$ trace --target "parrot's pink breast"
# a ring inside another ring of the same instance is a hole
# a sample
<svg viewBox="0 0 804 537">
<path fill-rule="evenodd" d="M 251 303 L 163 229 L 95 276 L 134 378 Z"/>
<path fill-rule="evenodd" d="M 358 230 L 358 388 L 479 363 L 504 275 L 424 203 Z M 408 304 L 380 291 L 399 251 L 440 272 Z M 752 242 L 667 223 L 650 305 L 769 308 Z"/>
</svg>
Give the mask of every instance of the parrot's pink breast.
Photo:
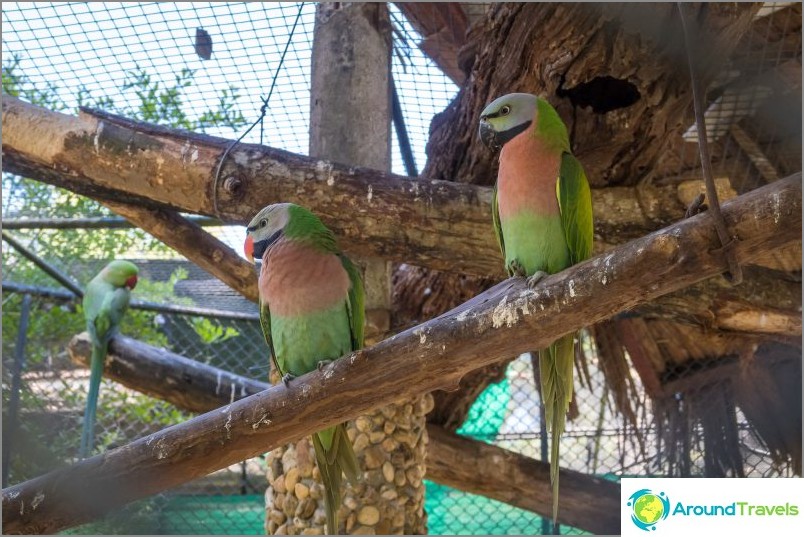
<svg viewBox="0 0 804 537">
<path fill-rule="evenodd" d="M 559 210 L 556 195 L 556 187 L 562 154 L 534 135 L 532 126 L 505 144 L 501 152 L 497 186 L 499 210 L 501 220 L 519 214 L 524 210 L 533 211 L 540 215 L 558 214 Z"/>
<path fill-rule="evenodd" d="M 261 300 L 267 303 L 272 315 L 289 317 L 318 312 L 329 309 L 346 300 L 351 283 L 349 277 L 340 260 L 336 255 L 322 252 L 301 243 L 282 238 L 270 247 L 264 255 L 258 284 Z"/>
</svg>

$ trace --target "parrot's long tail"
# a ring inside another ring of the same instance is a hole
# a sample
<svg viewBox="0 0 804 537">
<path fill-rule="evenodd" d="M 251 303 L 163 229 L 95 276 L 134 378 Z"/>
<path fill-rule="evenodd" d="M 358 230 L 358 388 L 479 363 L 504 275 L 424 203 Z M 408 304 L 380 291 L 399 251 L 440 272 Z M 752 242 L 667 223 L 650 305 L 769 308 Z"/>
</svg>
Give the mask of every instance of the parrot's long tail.
<svg viewBox="0 0 804 537">
<path fill-rule="evenodd" d="M 540 358 L 539 362 L 542 398 L 545 409 L 545 416 L 551 435 L 550 473 L 553 496 L 553 525 L 557 521 L 559 498 L 559 456 L 560 438 L 564 431 L 566 418 L 573 392 L 574 344 L 576 333 L 571 333 L 560 338 L 547 348 L 540 351 Z"/>
<path fill-rule="evenodd" d="M 317 463 L 325 491 L 325 507 L 327 523 L 327 530 L 329 534 L 338 534 L 339 530 L 337 513 L 341 505 L 341 486 L 342 474 L 345 474 L 350 482 L 356 483 L 360 477 L 359 464 L 343 423 L 333 428 L 313 435 L 313 443 Z M 323 433 L 327 436 L 331 430 L 331 446 L 329 450 L 324 447 L 324 440 L 318 435 Z"/>
<path fill-rule="evenodd" d="M 105 358 L 108 344 L 97 344 L 93 343 L 91 357 L 91 372 L 90 376 L 89 389 L 83 422 L 82 433 L 79 455 L 81 459 L 86 458 L 88 454 L 93 450 L 94 444 L 94 434 L 96 411 L 103 368 Z"/>
</svg>

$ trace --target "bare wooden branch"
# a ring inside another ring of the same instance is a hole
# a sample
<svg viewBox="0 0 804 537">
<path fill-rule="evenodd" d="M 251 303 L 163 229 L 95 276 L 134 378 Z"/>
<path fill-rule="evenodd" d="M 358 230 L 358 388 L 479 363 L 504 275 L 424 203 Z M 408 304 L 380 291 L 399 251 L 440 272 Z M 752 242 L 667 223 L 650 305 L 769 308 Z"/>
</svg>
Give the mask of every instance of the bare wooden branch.
<svg viewBox="0 0 804 537">
<path fill-rule="evenodd" d="M 427 428 L 429 435 L 426 478 L 464 491 L 483 495 L 550 517 L 552 512 L 551 490 L 549 483 L 549 465 L 507 450 L 453 434 L 438 425 L 429 424 Z M 112 340 L 104 371 L 106 377 L 138 391 L 168 401 L 180 408 L 194 412 L 210 411 L 269 388 L 269 384 L 242 377 L 151 346 L 127 337 L 117 337 Z M 562 472 L 562 514 L 566 523 L 590 532 L 613 534 L 619 532 L 619 512 L 615 508 L 620 497 L 617 484 L 568 470 Z M 73 338 L 68 348 L 72 361 L 88 368 L 92 346 L 85 332 Z"/>
<path fill-rule="evenodd" d="M 543 347 L 562 335 L 725 271 L 727 263 L 717 248 L 719 241 L 708 215 L 700 214 L 544 279 L 534 291 L 521 279 L 509 279 L 462 305 L 430 321 L 340 359 L 285 386 L 281 384 L 109 452 L 3 490 L 3 520 L 5 533 L 52 533 L 84 521 L 117 506 L 184 483 L 327 427 L 353 418 L 383 404 L 454 385 L 470 371 L 532 349 Z M 738 239 L 736 251 L 741 263 L 770 249 L 801 242 L 801 174 L 771 184 L 724 203 L 722 212 Z"/>
<path fill-rule="evenodd" d="M 786 336 L 800 338 L 802 331 L 801 306 L 802 294 L 800 281 L 780 278 L 774 272 L 756 267 L 749 267 L 744 271 L 745 279 L 740 286 L 732 286 L 723 278 L 714 278 L 660 298 L 635 308 L 634 312 L 648 318 L 658 318 L 701 326 L 710 331 L 727 331 L 736 334 L 758 336 Z"/>
<path fill-rule="evenodd" d="M 413 179 L 364 168 L 343 166 L 258 145 L 239 145 L 227 156 L 218 185 L 223 220 L 245 224 L 263 206 L 280 200 L 301 203 L 315 212 L 340 236 L 343 249 L 358 256 L 375 257 L 439 269 L 495 277 L 503 276 L 503 265 L 490 222 L 491 188 L 451 182 Z M 111 203 L 125 203 L 151 209 L 171 209 L 212 216 L 212 193 L 217 162 L 230 141 L 141 123 L 97 112 L 76 117 L 49 111 L 3 94 L 3 170 L 60 186 Z M 682 217 L 687 205 L 682 202 L 682 186 L 595 189 L 593 200 L 598 244 L 617 244 L 643 235 Z"/>
<path fill-rule="evenodd" d="M 171 403 L 184 410 L 199 413 L 208 412 L 269 388 L 271 384 L 243 377 L 125 336 L 117 336 L 111 341 L 108 355 L 104 365 L 104 376 L 134 390 Z M 89 368 L 91 345 L 88 334 L 84 332 L 72 338 L 68 347 L 71 361 Z"/>
<path fill-rule="evenodd" d="M 103 204 L 175 250 L 255 303 L 258 299 L 256 273 L 254 267 L 236 253 L 227 245 L 206 231 L 199 225 L 170 210 L 159 208 L 140 207 L 129 203 L 103 200 Z"/>
<path fill-rule="evenodd" d="M 544 463 L 499 447 L 470 439 L 431 425 L 428 429 L 430 440 L 427 462 L 427 477 L 439 483 L 484 496 L 548 516 L 552 508 L 552 496 L 549 475 L 549 464 Z M 561 481 L 560 512 L 568 508 L 572 512 L 560 514 L 561 523 L 580 528 L 596 534 L 620 534 L 620 484 L 572 471 L 562 469 L 560 476 Z"/>
</svg>

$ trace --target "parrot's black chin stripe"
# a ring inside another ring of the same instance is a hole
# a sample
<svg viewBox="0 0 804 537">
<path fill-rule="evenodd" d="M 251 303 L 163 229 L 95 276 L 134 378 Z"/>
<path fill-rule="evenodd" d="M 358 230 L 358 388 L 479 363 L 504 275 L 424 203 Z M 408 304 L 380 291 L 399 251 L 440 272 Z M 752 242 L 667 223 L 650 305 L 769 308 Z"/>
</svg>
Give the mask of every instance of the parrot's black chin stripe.
<svg viewBox="0 0 804 537">
<path fill-rule="evenodd" d="M 528 121 L 511 128 L 497 134 L 497 141 L 501 146 L 514 138 L 529 128 L 533 121 Z"/>
<path fill-rule="evenodd" d="M 479 134 L 482 142 L 490 149 L 496 152 L 502 149 L 505 143 L 511 140 L 529 128 L 533 121 L 525 122 L 505 131 L 499 132 L 495 131 L 491 124 L 485 121 L 481 121 L 479 129 Z"/>
<path fill-rule="evenodd" d="M 261 260 L 267 249 L 280 238 L 282 234 L 282 230 L 278 230 L 269 237 L 268 238 L 258 242 L 254 242 L 253 249 L 253 258 Z"/>
</svg>

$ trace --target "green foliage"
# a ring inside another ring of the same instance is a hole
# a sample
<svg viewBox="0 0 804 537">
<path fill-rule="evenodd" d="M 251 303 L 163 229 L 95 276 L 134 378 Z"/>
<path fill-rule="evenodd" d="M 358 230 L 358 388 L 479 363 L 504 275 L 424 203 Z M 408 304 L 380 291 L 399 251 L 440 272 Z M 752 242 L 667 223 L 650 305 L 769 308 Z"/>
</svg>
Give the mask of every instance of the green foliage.
<svg viewBox="0 0 804 537">
<path fill-rule="evenodd" d="M 154 81 L 148 73 L 138 67 L 127 74 L 127 78 L 122 88 L 125 91 L 133 90 L 139 101 L 136 106 L 118 109 L 119 113 L 138 120 L 168 125 L 172 127 L 204 132 L 211 127 L 228 127 L 234 131 L 247 124 L 241 113 L 235 110 L 234 105 L 238 98 L 237 89 L 233 86 L 221 91 L 217 109 L 206 110 L 196 119 L 190 119 L 183 108 L 182 90 L 191 87 L 195 71 L 185 68 L 175 76 L 175 83 L 171 86 L 162 87 L 158 81 Z"/>
<path fill-rule="evenodd" d="M 40 297 L 33 300 L 26 345 L 26 376 L 20 396 L 21 417 L 14 439 L 10 477 L 11 484 L 29 479 L 71 461 L 77 454 L 82 412 L 86 397 L 86 383 L 75 376 L 65 349 L 72 336 L 86 329 L 80 300 L 64 301 Z M 199 131 L 221 126 L 235 130 L 246 124 L 237 108 L 238 92 L 232 86 L 218 93 L 218 104 L 192 118 L 186 111 L 186 91 L 193 86 L 194 71 L 184 69 L 176 75 L 174 84 L 164 85 L 139 68 L 129 73 L 121 91 L 135 93 L 136 103 L 123 105 L 121 98 L 94 94 L 82 86 L 75 97 L 79 107 L 89 106 L 153 123 Z M 84 286 L 104 263 L 114 258 L 172 258 L 175 252 L 140 229 L 44 230 L 13 231 L 15 237 Z M 104 379 L 99 402 L 97 452 L 104 451 L 138 437 L 188 419 L 189 415 L 162 401 L 125 389 Z M 94 200 L 30 179 L 3 173 L 3 217 L 70 217 L 109 216 L 110 212 Z M 21 57 L 12 56 L 2 63 L 2 91 L 46 108 L 73 114 L 56 85 L 34 81 L 21 71 Z M 74 529 L 75 533 L 152 534 L 155 503 L 142 501 L 98 522 Z M 19 324 L 22 295 L 7 293 L 3 300 L 2 330 L 4 435 L 10 391 L 10 366 Z M 53 279 L 7 246 L 2 257 L 4 279 L 35 286 L 59 287 Z M 129 309 L 121 325 L 121 333 L 164 348 L 169 342 L 156 321 L 156 312 Z M 188 275 L 185 269 L 177 269 L 167 282 L 155 282 L 141 276 L 133 296 L 156 302 L 192 305 L 192 299 L 174 296 L 174 286 Z M 193 325 L 202 341 L 211 345 L 239 335 L 237 329 L 219 327 L 206 319 Z"/>
<path fill-rule="evenodd" d="M 52 110 L 61 111 L 65 110 L 67 106 L 60 98 L 57 93 L 57 87 L 53 84 L 49 82 L 45 84 L 44 88 L 35 86 L 28 77 L 19 71 L 19 65 L 22 58 L 18 55 L 14 53 L 2 69 L 2 91 L 10 95 L 19 97 L 29 102 Z"/>
<path fill-rule="evenodd" d="M 205 344 L 220 343 L 229 339 L 241 335 L 234 327 L 230 326 L 225 327 L 206 318 L 198 317 L 191 319 L 191 323 L 195 331 Z"/>
</svg>

